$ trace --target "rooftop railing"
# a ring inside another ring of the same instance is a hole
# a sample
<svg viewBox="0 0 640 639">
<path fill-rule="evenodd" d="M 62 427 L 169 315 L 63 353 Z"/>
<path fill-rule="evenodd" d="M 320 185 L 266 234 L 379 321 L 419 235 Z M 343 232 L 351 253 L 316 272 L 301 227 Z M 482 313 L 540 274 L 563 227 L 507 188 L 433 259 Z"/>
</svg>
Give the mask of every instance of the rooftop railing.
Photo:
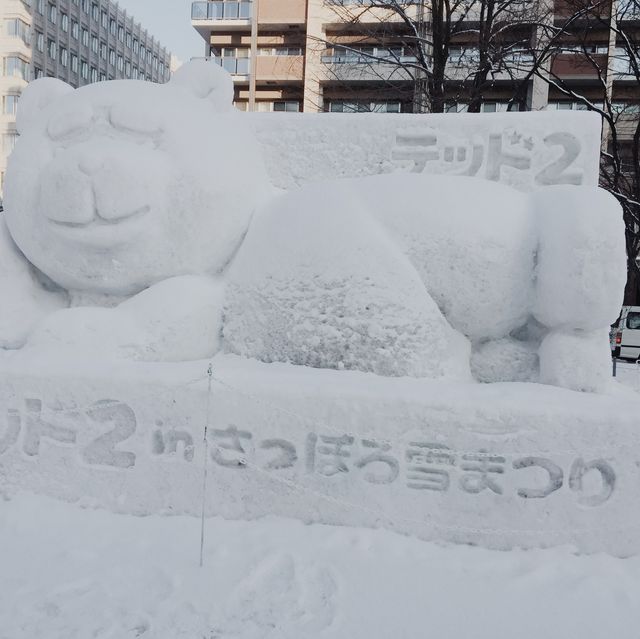
<svg viewBox="0 0 640 639">
<path fill-rule="evenodd" d="M 251 19 L 252 11 L 252 2 L 248 0 L 236 1 L 223 0 L 225 1 L 216 0 L 218 1 L 197 1 L 192 3 L 192 7 L 191 16 L 192 20 L 247 20 Z"/>
</svg>

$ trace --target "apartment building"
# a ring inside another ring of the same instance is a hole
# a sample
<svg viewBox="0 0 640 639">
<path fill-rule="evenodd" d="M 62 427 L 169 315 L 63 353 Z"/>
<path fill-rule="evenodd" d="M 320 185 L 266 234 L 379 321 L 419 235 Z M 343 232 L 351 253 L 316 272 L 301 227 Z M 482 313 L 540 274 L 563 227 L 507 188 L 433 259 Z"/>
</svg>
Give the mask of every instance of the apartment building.
<svg viewBox="0 0 640 639">
<path fill-rule="evenodd" d="M 59 78 L 76 88 L 94 82 L 125 78 L 164 82 L 170 77 L 171 54 L 117 3 L 109 0 L 0 0 L 0 56 L 2 64 L 0 80 L 0 197 L 7 159 L 16 141 L 15 117 L 21 91 L 30 80 L 45 77 Z"/>
<path fill-rule="evenodd" d="M 398 66 L 398 60 L 411 64 L 416 62 L 415 51 L 404 45 L 407 26 L 395 16 L 378 7 L 362 11 L 368 0 L 211 0 L 192 2 L 191 23 L 204 39 L 204 54 L 231 71 L 236 87 L 236 106 L 242 109 L 263 111 L 355 111 L 409 112 L 414 110 L 416 78 Z M 482 111 L 500 111 L 514 108 L 536 110 L 545 108 L 580 109 L 584 104 L 573 100 L 538 77 L 527 78 L 527 54 L 514 51 L 513 56 L 519 56 L 509 70 L 493 74 L 491 86 L 483 92 Z M 566 50 L 553 59 L 553 72 L 597 102 L 602 91 L 602 79 L 592 64 L 584 64 L 582 45 L 576 42 L 574 50 L 568 37 Z M 638 99 L 638 87 L 627 79 L 610 29 L 604 24 L 588 36 L 595 55 L 602 57 L 602 70 L 612 63 L 618 72 L 615 83 L 608 88 L 623 105 Z M 460 95 L 461 82 L 474 55 L 473 47 L 460 36 L 452 44 L 447 65 L 448 111 L 465 110 L 464 95 Z M 560 20 L 569 0 L 548 0 L 548 21 Z M 429 2 L 413 4 L 409 11 L 425 11 L 421 19 L 429 30 Z M 534 42 L 538 36 L 531 25 L 518 35 L 524 40 Z M 519 104 L 508 106 L 516 85 L 524 86 Z M 384 47 L 376 36 L 367 41 L 367 34 L 380 30 L 384 25 Z M 397 63 L 385 65 L 384 56 L 392 56 Z M 639 2 L 635 0 L 612 0 L 616 2 Z"/>
</svg>

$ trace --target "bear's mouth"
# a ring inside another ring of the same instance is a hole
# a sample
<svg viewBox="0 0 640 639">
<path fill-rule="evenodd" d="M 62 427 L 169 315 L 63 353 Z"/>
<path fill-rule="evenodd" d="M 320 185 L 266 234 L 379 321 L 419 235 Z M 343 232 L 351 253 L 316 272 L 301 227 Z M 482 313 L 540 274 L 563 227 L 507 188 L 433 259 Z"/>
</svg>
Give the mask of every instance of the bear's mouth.
<svg viewBox="0 0 640 639">
<path fill-rule="evenodd" d="M 93 219 L 88 222 L 80 222 L 60 221 L 49 218 L 49 221 L 59 234 L 64 235 L 67 239 L 101 246 L 131 241 L 135 239 L 139 233 L 143 231 L 145 226 L 145 219 L 151 210 L 151 205 L 144 205 L 124 215 L 111 219 L 100 216 L 99 212 L 95 210 Z M 117 228 L 118 234 L 114 235 Z"/>
<path fill-rule="evenodd" d="M 150 211 L 150 205 L 145 205 L 133 211 L 112 219 L 109 219 L 101 216 L 98 211 L 96 211 L 93 219 L 88 222 L 81 222 L 61 221 L 50 219 L 53 224 L 64 227 L 74 229 L 84 229 L 96 226 L 116 226 L 137 217 L 144 215 Z"/>
</svg>

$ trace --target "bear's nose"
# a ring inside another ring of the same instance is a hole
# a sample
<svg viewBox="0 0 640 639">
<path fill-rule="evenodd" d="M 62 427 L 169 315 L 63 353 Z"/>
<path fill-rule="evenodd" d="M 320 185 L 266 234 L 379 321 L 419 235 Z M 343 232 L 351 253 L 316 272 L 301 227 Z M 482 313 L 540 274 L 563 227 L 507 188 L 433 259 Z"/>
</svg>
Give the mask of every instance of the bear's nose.
<svg viewBox="0 0 640 639">
<path fill-rule="evenodd" d="M 91 176 L 98 172 L 103 166 L 103 159 L 95 154 L 87 154 L 80 158 L 79 167 L 82 172 L 89 176 Z"/>
</svg>

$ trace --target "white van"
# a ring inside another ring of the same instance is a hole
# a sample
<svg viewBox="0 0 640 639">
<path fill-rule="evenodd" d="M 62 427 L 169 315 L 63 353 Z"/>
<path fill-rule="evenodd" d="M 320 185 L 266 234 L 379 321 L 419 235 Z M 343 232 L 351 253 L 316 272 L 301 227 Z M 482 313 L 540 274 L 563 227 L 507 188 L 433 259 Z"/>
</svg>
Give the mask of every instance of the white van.
<svg viewBox="0 0 640 639">
<path fill-rule="evenodd" d="M 613 327 L 611 333 L 611 345 L 613 357 L 637 360 L 640 356 L 640 306 L 626 306 L 622 308 L 620 317 L 617 322 Z"/>
</svg>

